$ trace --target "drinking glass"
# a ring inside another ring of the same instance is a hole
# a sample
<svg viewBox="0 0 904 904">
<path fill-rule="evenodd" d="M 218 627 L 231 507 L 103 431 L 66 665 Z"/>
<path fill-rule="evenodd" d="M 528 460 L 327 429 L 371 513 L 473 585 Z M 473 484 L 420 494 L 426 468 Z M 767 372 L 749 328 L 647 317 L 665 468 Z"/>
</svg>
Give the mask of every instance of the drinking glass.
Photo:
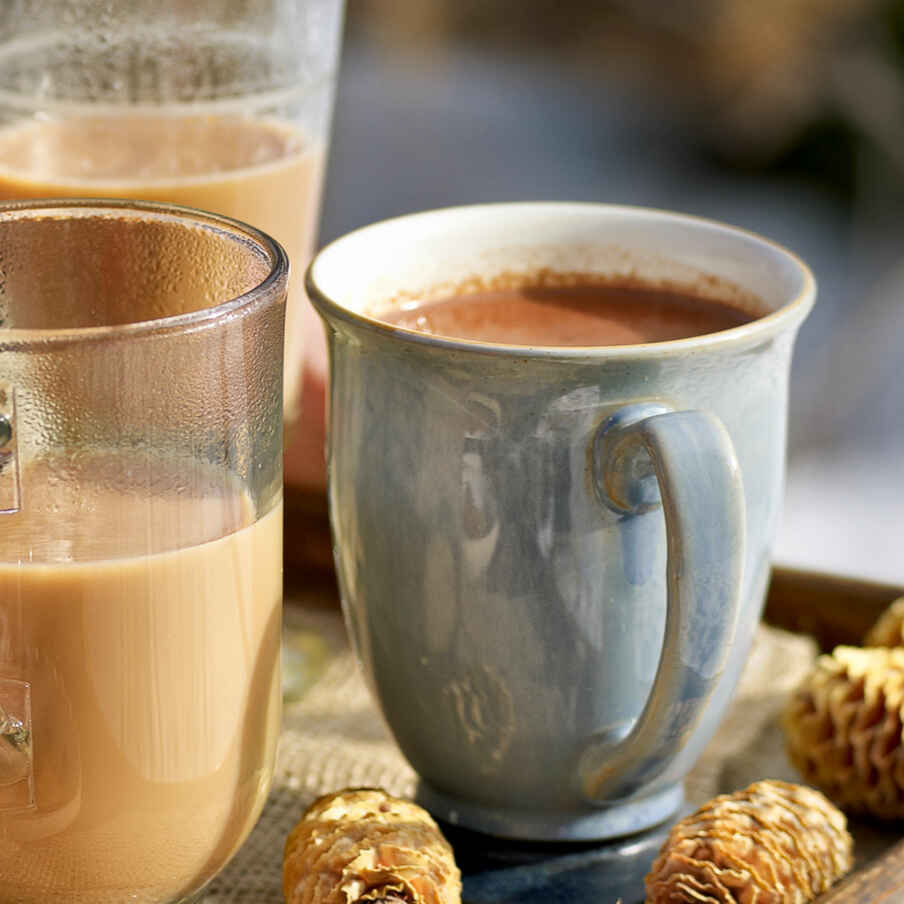
<svg viewBox="0 0 904 904">
<path fill-rule="evenodd" d="M 47 197 L 135 197 L 203 208 L 248 222 L 274 236 L 287 249 L 296 274 L 291 280 L 286 322 L 284 405 L 290 427 L 297 420 L 307 313 L 300 276 L 315 241 L 342 20 L 342 0 L 246 0 L 237 4 L 215 0 L 160 0 L 113 4 L 105 0 L 12 0 L 0 26 L 0 143 L 0 198 Z"/>
<path fill-rule="evenodd" d="M 228 862 L 259 816 L 272 776 L 280 713 L 279 666 L 282 549 L 282 347 L 288 263 L 283 249 L 265 234 L 235 221 L 184 208 L 141 202 L 75 200 L 0 204 L 0 740 L 0 869 L 4 899 L 29 904 L 159 904 L 189 900 Z"/>
<path fill-rule="evenodd" d="M 323 439 L 323 391 L 326 363 L 323 329 L 305 297 L 301 276 L 316 238 L 342 21 L 343 0 L 152 0 L 113 4 L 106 0 L 10 0 L 0 23 L 0 199 L 67 197 L 119 197 L 178 203 L 234 217 L 269 233 L 287 249 L 292 266 L 286 317 L 284 387 L 286 478 L 292 486 L 288 558 L 302 575 L 302 590 L 324 567 L 319 549 L 327 543 Z M 299 695 L 312 678 L 305 649 L 319 639 L 287 632 L 284 660 L 287 695 Z M 301 419 L 302 385 L 305 389 L 305 418 Z"/>
</svg>

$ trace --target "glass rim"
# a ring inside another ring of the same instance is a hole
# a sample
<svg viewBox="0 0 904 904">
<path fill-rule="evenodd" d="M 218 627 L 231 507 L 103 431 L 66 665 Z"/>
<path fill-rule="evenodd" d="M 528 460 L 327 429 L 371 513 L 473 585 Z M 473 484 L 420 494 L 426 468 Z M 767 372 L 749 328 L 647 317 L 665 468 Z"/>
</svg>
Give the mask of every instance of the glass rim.
<svg viewBox="0 0 904 904">
<path fill-rule="evenodd" d="M 289 263 L 287 254 L 280 243 L 264 232 L 237 219 L 186 206 L 161 202 L 100 198 L 48 199 L 0 202 L 0 222 L 57 215 L 56 219 L 70 219 L 95 213 L 101 216 L 118 213 L 148 214 L 157 219 L 211 228 L 218 231 L 225 240 L 245 243 L 263 251 L 271 264 L 267 275 L 256 285 L 241 294 L 189 312 L 146 320 L 97 326 L 52 328 L 47 329 L 0 327 L 0 350 L 27 346 L 79 342 L 112 342 L 120 339 L 164 334 L 172 332 L 187 333 L 231 319 L 284 299 L 288 285 Z"/>
</svg>

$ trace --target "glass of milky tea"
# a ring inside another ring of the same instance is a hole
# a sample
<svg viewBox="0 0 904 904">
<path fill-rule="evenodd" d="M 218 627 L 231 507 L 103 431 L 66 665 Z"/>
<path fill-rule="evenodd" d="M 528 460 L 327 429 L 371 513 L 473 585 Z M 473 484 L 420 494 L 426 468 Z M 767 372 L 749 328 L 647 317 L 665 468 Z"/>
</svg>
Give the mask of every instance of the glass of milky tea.
<svg viewBox="0 0 904 904">
<path fill-rule="evenodd" d="M 168 904 L 192 901 L 238 849 L 261 813 L 272 778 L 280 718 L 279 660 L 282 588 L 282 345 L 287 279 L 286 253 L 266 235 L 235 221 L 187 209 L 141 202 L 91 200 L 0 203 L 0 783 L 0 899 L 21 904 Z"/>
<path fill-rule="evenodd" d="M 287 480 L 323 492 L 323 388 L 326 363 L 322 328 L 304 296 L 302 275 L 315 242 L 342 23 L 342 0 L 141 0 L 113 3 L 108 0 L 5 0 L 0 25 L 0 199 L 67 197 L 116 197 L 168 202 L 204 209 L 245 221 L 270 234 L 286 248 L 292 265 L 286 323 L 284 399 Z M 308 386 L 303 418 L 302 384 Z"/>
</svg>

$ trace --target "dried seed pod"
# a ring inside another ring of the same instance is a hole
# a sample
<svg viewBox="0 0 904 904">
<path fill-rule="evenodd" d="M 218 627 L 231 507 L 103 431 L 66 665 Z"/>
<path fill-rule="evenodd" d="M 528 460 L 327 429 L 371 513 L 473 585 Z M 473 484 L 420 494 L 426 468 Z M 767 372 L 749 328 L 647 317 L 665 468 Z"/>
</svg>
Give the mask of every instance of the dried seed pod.
<svg viewBox="0 0 904 904">
<path fill-rule="evenodd" d="M 897 819 L 904 817 L 904 736 L 902 732 L 902 706 L 904 702 L 904 648 L 871 648 L 837 647 L 831 656 L 821 656 L 811 672 L 789 699 L 783 719 L 789 756 L 806 780 L 820 788 L 838 805 L 851 812 L 865 812 L 882 818 Z"/>
<path fill-rule="evenodd" d="M 283 892 L 287 904 L 353 904 L 365 901 L 399 901 L 408 904 L 460 904 L 461 880 L 451 847 L 427 812 L 410 801 L 392 797 L 380 789 L 359 788 L 343 790 L 317 799 L 311 804 L 287 838 L 283 862 Z"/>
<path fill-rule="evenodd" d="M 645 882 L 648 904 L 805 904 L 824 891 L 851 868 L 852 844 L 844 815 L 821 794 L 807 787 L 775 781 L 761 781 L 733 794 L 716 797 L 673 827 Z"/>
<path fill-rule="evenodd" d="M 876 622 L 864 638 L 864 647 L 895 647 L 904 646 L 904 596 L 892 602 Z"/>
</svg>

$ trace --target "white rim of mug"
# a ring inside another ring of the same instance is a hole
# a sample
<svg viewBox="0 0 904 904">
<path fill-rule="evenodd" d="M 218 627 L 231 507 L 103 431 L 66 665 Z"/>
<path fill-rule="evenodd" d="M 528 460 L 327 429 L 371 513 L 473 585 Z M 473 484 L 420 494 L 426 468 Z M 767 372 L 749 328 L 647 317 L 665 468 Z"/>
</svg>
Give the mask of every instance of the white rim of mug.
<svg viewBox="0 0 904 904">
<path fill-rule="evenodd" d="M 33 214 L 32 218 L 71 219 L 95 215 L 115 218 L 116 214 L 147 214 L 157 220 L 168 221 L 185 226 L 206 227 L 218 232 L 223 239 L 244 244 L 263 253 L 270 263 L 270 269 L 264 279 L 244 293 L 187 313 L 114 325 L 42 329 L 0 327 L 0 350 L 10 350 L 28 346 L 91 341 L 107 342 L 125 338 L 176 332 L 185 333 L 212 326 L 252 312 L 258 308 L 285 297 L 288 282 L 289 264 L 286 252 L 277 241 L 265 233 L 239 220 L 186 206 L 157 202 L 96 198 L 44 199 L 0 203 L 0 222 L 24 218 L 19 213 Z"/>
<path fill-rule="evenodd" d="M 659 208 L 589 202 L 523 201 L 454 206 L 412 213 L 375 222 L 347 233 L 324 246 L 312 260 L 305 273 L 305 287 L 311 302 L 339 319 L 365 327 L 385 336 L 408 342 L 452 350 L 517 357 L 581 359 L 607 357 L 657 357 L 676 352 L 710 349 L 716 346 L 756 343 L 781 331 L 794 322 L 800 323 L 812 307 L 816 297 L 816 281 L 810 269 L 801 258 L 780 244 L 757 233 L 713 219 Z M 430 334 L 392 324 L 350 309 L 331 297 L 318 286 L 316 272 L 320 258 L 352 238 L 359 239 L 369 231 L 378 231 L 418 219 L 478 212 L 482 210 L 500 212 L 507 208 L 514 212 L 528 207 L 554 209 L 564 214 L 568 208 L 595 209 L 601 212 L 652 220 L 668 220 L 713 228 L 754 242 L 791 263 L 801 276 L 801 290 L 777 309 L 738 326 L 707 334 L 657 342 L 604 346 L 575 346 L 523 345 L 473 340 Z"/>
</svg>

